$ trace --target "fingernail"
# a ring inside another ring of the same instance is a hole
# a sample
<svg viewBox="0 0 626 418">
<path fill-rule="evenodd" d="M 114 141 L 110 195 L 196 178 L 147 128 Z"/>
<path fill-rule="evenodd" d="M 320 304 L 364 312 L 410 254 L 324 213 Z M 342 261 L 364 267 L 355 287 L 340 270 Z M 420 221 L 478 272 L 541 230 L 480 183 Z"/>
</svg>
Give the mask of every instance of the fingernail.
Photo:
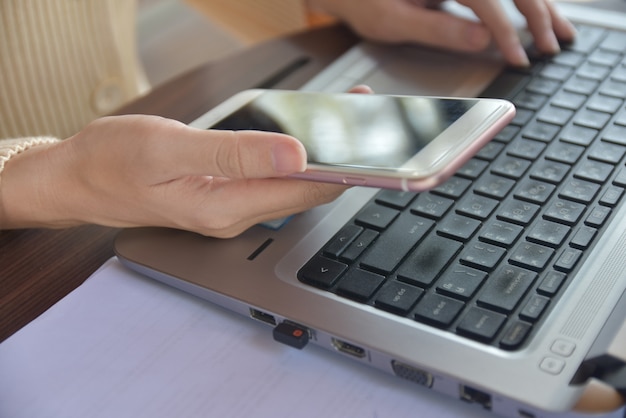
<svg viewBox="0 0 626 418">
<path fill-rule="evenodd" d="M 524 48 L 520 45 L 517 45 L 513 50 L 512 56 L 514 61 L 514 64 L 522 67 L 526 67 L 530 66 L 530 62 L 527 54 Z"/>
<path fill-rule="evenodd" d="M 272 162 L 274 170 L 277 174 L 285 174 L 285 175 L 304 171 L 306 168 L 306 158 L 300 150 L 292 144 L 286 143 L 278 143 L 272 147 Z"/>
<path fill-rule="evenodd" d="M 545 51 L 554 54 L 558 54 L 561 50 L 559 43 L 556 37 L 556 36 L 552 30 L 550 30 L 545 34 L 546 45 L 549 50 L 550 51 Z"/>
</svg>

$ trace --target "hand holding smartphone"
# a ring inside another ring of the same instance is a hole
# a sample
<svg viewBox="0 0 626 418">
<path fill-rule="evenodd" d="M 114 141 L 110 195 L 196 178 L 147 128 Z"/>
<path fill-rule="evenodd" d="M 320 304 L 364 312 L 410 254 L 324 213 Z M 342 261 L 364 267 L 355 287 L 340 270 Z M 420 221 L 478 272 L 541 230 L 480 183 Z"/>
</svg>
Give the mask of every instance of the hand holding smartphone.
<svg viewBox="0 0 626 418">
<path fill-rule="evenodd" d="M 415 191 L 430 189 L 442 183 L 476 153 L 514 117 L 515 109 L 510 102 L 498 99 L 481 99 L 341 93 L 326 93 L 295 91 L 255 89 L 244 91 L 232 97 L 191 123 L 194 127 L 203 129 L 256 130 L 279 132 L 293 136 L 302 142 L 308 154 L 307 170 L 293 177 L 315 181 Z"/>
</svg>

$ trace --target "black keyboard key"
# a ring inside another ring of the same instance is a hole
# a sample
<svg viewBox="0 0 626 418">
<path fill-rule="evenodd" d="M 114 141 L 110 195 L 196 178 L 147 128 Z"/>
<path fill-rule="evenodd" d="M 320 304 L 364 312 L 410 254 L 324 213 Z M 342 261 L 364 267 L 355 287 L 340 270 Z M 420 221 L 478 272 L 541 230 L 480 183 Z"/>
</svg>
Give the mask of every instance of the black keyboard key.
<svg viewBox="0 0 626 418">
<path fill-rule="evenodd" d="M 543 94 L 549 96 L 554 95 L 560 87 L 561 83 L 557 81 L 541 77 L 537 77 L 532 79 L 528 85 L 526 90 L 539 94 Z"/>
<path fill-rule="evenodd" d="M 523 159 L 507 156 L 501 156 L 494 162 L 491 171 L 492 173 L 514 179 L 518 179 L 522 177 L 530 166 L 531 162 Z"/>
<path fill-rule="evenodd" d="M 562 182 L 568 173 L 571 167 L 569 165 L 553 161 L 545 160 L 539 160 L 533 167 L 530 177 L 537 180 L 542 180 L 549 183 L 558 184 Z"/>
<path fill-rule="evenodd" d="M 513 350 L 519 348 L 523 343 L 526 339 L 530 333 L 532 329 L 532 325 L 526 322 L 515 320 L 510 324 L 500 340 L 500 347 L 507 350 Z"/>
<path fill-rule="evenodd" d="M 588 100 L 588 96 L 581 94 L 570 92 L 564 90 L 558 93 L 550 99 L 550 103 L 554 106 L 556 106 L 572 110 L 578 110 Z"/>
<path fill-rule="evenodd" d="M 430 234 L 400 266 L 397 272 L 398 280 L 411 284 L 423 287 L 429 286 L 444 270 L 456 256 L 462 248 L 462 244 L 458 242 L 434 234 Z"/>
<path fill-rule="evenodd" d="M 610 74 L 611 68 L 604 65 L 599 65 L 595 63 L 591 62 L 587 62 L 576 70 L 576 74 L 581 77 L 594 80 L 600 81 L 606 78 Z"/>
<path fill-rule="evenodd" d="M 515 184 L 514 180 L 488 173 L 487 173 L 474 183 L 474 191 L 479 194 L 501 200 L 508 194 Z"/>
<path fill-rule="evenodd" d="M 565 50 L 551 58 L 551 62 L 562 65 L 576 68 L 580 66 L 585 60 L 587 56 L 584 54 L 572 51 Z"/>
<path fill-rule="evenodd" d="M 495 141 L 491 141 L 481 148 L 481 149 L 476 155 L 478 158 L 490 161 L 496 158 L 502 150 L 504 148 L 504 144 Z"/>
<path fill-rule="evenodd" d="M 526 321 L 531 322 L 536 322 L 540 318 L 542 314 L 546 309 L 550 301 L 550 299 L 544 296 L 538 295 L 533 295 L 528 301 L 520 313 L 520 318 Z"/>
<path fill-rule="evenodd" d="M 434 222 L 425 218 L 416 216 L 408 212 L 403 212 L 388 230 L 381 234 L 376 243 L 363 257 L 360 264 L 365 268 L 383 274 L 390 274 L 400 262 L 417 243 L 422 240 L 433 226 Z"/>
<path fill-rule="evenodd" d="M 568 79 L 572 73 L 573 73 L 574 69 L 568 66 L 553 63 L 549 63 L 542 69 L 540 75 L 545 78 L 560 81 L 564 81 Z"/>
<path fill-rule="evenodd" d="M 556 187 L 555 185 L 540 181 L 531 179 L 525 179 L 521 184 L 514 194 L 517 198 L 534 203 L 541 204 L 545 203 L 552 195 Z"/>
<path fill-rule="evenodd" d="M 577 35 L 573 43 L 567 46 L 567 50 L 575 51 L 588 54 L 593 51 L 596 46 L 603 40 L 606 35 L 606 30 L 601 28 L 594 27 L 583 25 L 577 26 Z"/>
<path fill-rule="evenodd" d="M 380 191 L 376 196 L 376 202 L 381 204 L 390 206 L 397 209 L 402 209 L 406 208 L 415 197 L 415 193 L 403 191 L 391 190 L 386 189 Z"/>
<path fill-rule="evenodd" d="M 345 226 L 328 242 L 323 251 L 324 255 L 334 258 L 338 258 L 339 256 L 352 242 L 364 229 L 354 224 L 349 224 Z"/>
<path fill-rule="evenodd" d="M 449 214 L 438 226 L 438 232 L 442 235 L 465 242 L 471 238 L 481 225 L 480 221 L 459 215 L 455 214 Z"/>
<path fill-rule="evenodd" d="M 337 292 L 338 294 L 360 302 L 364 302 L 370 299 L 378 288 L 386 281 L 384 276 L 360 269 L 350 269 L 340 281 L 337 287 Z"/>
<path fill-rule="evenodd" d="M 626 82 L 626 62 L 620 66 L 614 69 L 614 70 L 611 75 L 612 79 L 617 81 Z"/>
<path fill-rule="evenodd" d="M 594 80 L 588 79 L 578 76 L 574 76 L 565 83 L 564 89 L 569 92 L 581 94 L 589 96 L 597 89 L 600 84 L 599 82 Z"/>
<path fill-rule="evenodd" d="M 457 206 L 457 214 L 463 215 L 475 218 L 481 220 L 487 219 L 490 215 L 494 211 L 498 204 L 497 200 L 492 199 L 473 193 L 464 197 Z"/>
<path fill-rule="evenodd" d="M 590 54 L 588 58 L 589 62 L 600 66 L 613 67 L 620 63 L 622 59 L 622 55 L 620 53 L 608 50 L 601 49 L 597 49 Z"/>
<path fill-rule="evenodd" d="M 431 218 L 438 219 L 444 216 L 454 202 L 453 200 L 426 192 L 419 195 L 415 201 L 411 206 L 411 211 L 416 214 L 426 216 Z"/>
<path fill-rule="evenodd" d="M 486 271 L 492 271 L 504 257 L 506 253 L 505 249 L 487 243 L 476 241 L 474 241 L 465 248 L 462 253 L 460 259 L 463 264 Z"/>
<path fill-rule="evenodd" d="M 534 160 L 542 153 L 546 146 L 544 143 L 533 140 L 527 139 L 519 139 L 510 145 L 507 150 L 507 154 L 516 157 L 518 157 L 530 160 Z"/>
<path fill-rule="evenodd" d="M 611 209 L 607 207 L 603 206 L 595 206 L 591 211 L 587 217 L 584 221 L 585 225 L 596 228 L 600 228 L 607 220 L 611 213 Z"/>
<path fill-rule="evenodd" d="M 541 294 L 548 296 L 554 296 L 565 282 L 567 277 L 564 273 L 555 271 L 549 271 L 539 285 L 537 291 Z"/>
<path fill-rule="evenodd" d="M 604 127 L 611 117 L 611 115 L 604 113 L 588 109 L 582 109 L 573 117 L 573 123 L 577 125 L 593 129 L 600 130 Z"/>
<path fill-rule="evenodd" d="M 626 187 L 626 168 L 620 168 L 617 175 L 613 180 L 613 184 L 617 186 Z"/>
<path fill-rule="evenodd" d="M 610 79 L 604 81 L 602 85 L 598 91 L 602 94 L 622 99 L 626 99 L 626 82 L 617 80 L 612 78 L 608 78 Z"/>
<path fill-rule="evenodd" d="M 504 143 L 508 143 L 516 136 L 520 129 L 519 127 L 511 125 L 508 125 L 502 129 L 494 138 L 495 141 L 503 142 Z"/>
<path fill-rule="evenodd" d="M 572 238 L 570 245 L 574 248 L 582 250 L 588 249 L 591 244 L 597 233 L 597 229 L 587 226 L 582 226 L 577 231 Z"/>
<path fill-rule="evenodd" d="M 550 260 L 554 254 L 554 249 L 541 245 L 529 242 L 526 242 L 516 248 L 509 259 L 510 263 L 534 271 L 541 271 L 546 268 Z"/>
<path fill-rule="evenodd" d="M 613 165 L 602 163 L 596 161 L 584 160 L 579 166 L 574 173 L 574 176 L 580 179 L 588 180 L 593 182 L 600 183 L 605 183 L 608 179 L 614 169 Z"/>
<path fill-rule="evenodd" d="M 599 190 L 600 186 L 590 182 L 580 180 L 572 179 L 565 183 L 564 188 L 559 192 L 559 197 L 581 203 L 589 204 L 594 199 Z"/>
<path fill-rule="evenodd" d="M 484 282 L 487 277 L 487 273 L 457 264 L 450 267 L 437 282 L 436 286 L 437 292 L 465 301 L 472 297 Z"/>
<path fill-rule="evenodd" d="M 626 33 L 622 32 L 613 32 L 608 34 L 608 36 L 601 42 L 600 47 L 605 50 L 616 52 L 626 53 Z"/>
<path fill-rule="evenodd" d="M 490 279 L 483 287 L 477 301 L 480 305 L 492 309 L 505 313 L 510 313 L 520 302 L 537 277 L 537 273 L 518 267 L 505 265 L 493 274 Z"/>
<path fill-rule="evenodd" d="M 366 229 L 342 252 L 339 258 L 341 261 L 350 263 L 355 261 L 368 247 L 374 240 L 378 237 L 379 233 L 375 231 L 370 229 Z"/>
<path fill-rule="evenodd" d="M 531 92 L 531 91 L 526 90 L 520 92 L 512 101 L 517 107 L 531 110 L 536 111 L 540 109 L 548 100 L 548 96 L 541 94 Z"/>
<path fill-rule="evenodd" d="M 571 125 L 562 130 L 559 136 L 561 140 L 574 144 L 585 146 L 589 146 L 593 141 L 596 137 L 599 131 L 595 129 L 575 125 Z"/>
<path fill-rule="evenodd" d="M 540 111 L 537 116 L 537 120 L 547 123 L 559 126 L 564 126 L 571 119 L 574 114 L 574 111 L 554 106 L 548 106 Z"/>
<path fill-rule="evenodd" d="M 564 242 L 571 230 L 571 228 L 565 225 L 558 223 L 545 220 L 539 220 L 532 228 L 529 232 L 528 237 L 529 241 L 555 248 L 560 247 Z"/>
<path fill-rule="evenodd" d="M 582 256 L 582 251 L 572 248 L 566 248 L 555 263 L 554 268 L 561 272 L 568 273 L 572 271 Z"/>
<path fill-rule="evenodd" d="M 390 281 L 385 283 L 378 293 L 374 302 L 375 306 L 390 312 L 396 313 L 402 315 L 407 315 L 414 305 L 424 292 L 424 290 L 398 281 Z"/>
<path fill-rule="evenodd" d="M 387 228 L 394 220 L 400 212 L 396 210 L 371 202 L 367 204 L 367 206 L 358 213 L 355 220 L 359 224 L 380 230 Z"/>
<path fill-rule="evenodd" d="M 305 283 L 324 289 L 328 289 L 334 285 L 339 278 L 349 267 L 345 264 L 316 254 L 298 273 L 298 278 Z"/>
<path fill-rule="evenodd" d="M 550 204 L 547 208 L 544 214 L 544 218 L 550 220 L 572 226 L 580 220 L 586 208 L 585 205 L 560 199 L 558 199 Z"/>
<path fill-rule="evenodd" d="M 433 293 L 425 295 L 418 303 L 416 308 L 414 311 L 414 317 L 416 320 L 426 322 L 442 328 L 450 326 L 455 319 L 464 307 L 464 303 L 458 300 Z"/>
<path fill-rule="evenodd" d="M 545 155 L 546 159 L 564 163 L 572 165 L 577 162 L 580 157 L 583 153 L 585 149 L 584 147 L 572 144 L 567 143 L 562 141 L 556 141 L 549 147 Z"/>
<path fill-rule="evenodd" d="M 498 212 L 497 217 L 498 219 L 524 226 L 529 224 L 534 218 L 540 209 L 539 205 L 534 204 L 516 199 L 511 199 L 504 202 Z"/>
<path fill-rule="evenodd" d="M 534 116 L 534 112 L 529 110 L 523 109 L 517 109 L 516 112 L 514 119 L 510 122 L 513 125 L 519 126 L 523 126 L 527 124 L 532 118 Z"/>
<path fill-rule="evenodd" d="M 462 319 L 457 327 L 457 331 L 461 334 L 480 341 L 487 342 L 492 341 L 505 322 L 506 316 L 502 314 L 477 307 L 472 307 L 467 312 Z"/>
<path fill-rule="evenodd" d="M 626 145 L 626 126 L 622 126 L 615 124 L 611 124 L 613 125 L 608 126 L 606 130 L 602 134 L 602 139 L 613 143 L 622 145 Z"/>
<path fill-rule="evenodd" d="M 618 164 L 624 156 L 626 152 L 626 147 L 619 145 L 603 141 L 600 141 L 593 144 L 587 158 L 614 165 Z"/>
<path fill-rule="evenodd" d="M 484 227 L 479 237 L 480 240 L 486 242 L 507 248 L 510 248 L 518 239 L 524 230 L 521 226 L 506 222 L 497 220 L 493 220 Z"/>
<path fill-rule="evenodd" d="M 471 184 L 470 180 L 461 178 L 456 176 L 453 176 L 442 184 L 433 189 L 432 188 L 432 192 L 439 194 L 446 197 L 453 198 L 457 198 L 461 196 L 467 189 Z"/>
<path fill-rule="evenodd" d="M 605 206 L 614 207 L 618 204 L 622 197 L 624 193 L 624 189 L 620 187 L 610 186 L 603 193 L 600 199 L 599 203 Z"/>
<path fill-rule="evenodd" d="M 525 127 L 522 132 L 522 136 L 526 138 L 532 139 L 543 142 L 548 142 L 552 141 L 559 131 L 561 127 L 551 124 L 542 122 L 534 121 Z"/>
<path fill-rule="evenodd" d="M 485 170 L 489 162 L 474 158 L 465 163 L 458 171 L 457 169 L 456 175 L 464 177 L 470 179 L 475 179 L 480 176 L 483 171 Z"/>
<path fill-rule="evenodd" d="M 588 101 L 586 105 L 589 109 L 601 112 L 612 114 L 616 113 L 624 103 L 624 100 L 617 98 L 607 96 L 600 94 L 594 96 Z"/>
</svg>

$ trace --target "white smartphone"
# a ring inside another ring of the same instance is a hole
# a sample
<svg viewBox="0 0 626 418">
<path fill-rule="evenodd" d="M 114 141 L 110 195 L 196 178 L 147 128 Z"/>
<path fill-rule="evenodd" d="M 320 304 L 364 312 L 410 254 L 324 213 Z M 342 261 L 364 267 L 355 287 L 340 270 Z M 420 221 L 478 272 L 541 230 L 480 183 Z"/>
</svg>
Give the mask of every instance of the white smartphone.
<svg viewBox="0 0 626 418">
<path fill-rule="evenodd" d="M 255 89 L 244 91 L 231 97 L 190 124 L 194 127 L 204 129 L 247 130 L 259 130 L 285 133 L 295 137 L 304 144 L 308 157 L 307 170 L 293 177 L 317 181 L 415 191 L 430 189 L 445 181 L 514 118 L 515 108 L 510 102 L 498 99 L 453 98 L 344 93 L 325 93 L 296 91 Z"/>
</svg>

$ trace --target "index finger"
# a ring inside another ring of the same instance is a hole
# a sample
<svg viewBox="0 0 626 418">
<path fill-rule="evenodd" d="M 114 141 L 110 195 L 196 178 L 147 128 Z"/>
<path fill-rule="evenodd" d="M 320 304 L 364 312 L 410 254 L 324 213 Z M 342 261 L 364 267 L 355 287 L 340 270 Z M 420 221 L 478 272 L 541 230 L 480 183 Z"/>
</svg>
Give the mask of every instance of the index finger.
<svg viewBox="0 0 626 418">
<path fill-rule="evenodd" d="M 552 23 L 552 16 L 546 4 L 543 0 L 538 1 L 534 0 L 531 1 L 527 0 L 521 1 L 515 0 L 515 4 L 519 10 L 526 18 L 529 30 L 533 36 L 536 45 L 539 50 L 546 53 L 558 53 L 560 48 Z"/>
<path fill-rule="evenodd" d="M 517 31 L 506 12 L 498 0 L 480 0 L 476 1 L 470 0 L 457 0 L 457 2 L 472 9 L 477 16 L 485 25 L 493 35 L 496 43 L 507 61 L 515 65 L 525 66 L 529 65 L 529 61 Z M 535 0 L 524 0 L 533 2 Z"/>
</svg>

